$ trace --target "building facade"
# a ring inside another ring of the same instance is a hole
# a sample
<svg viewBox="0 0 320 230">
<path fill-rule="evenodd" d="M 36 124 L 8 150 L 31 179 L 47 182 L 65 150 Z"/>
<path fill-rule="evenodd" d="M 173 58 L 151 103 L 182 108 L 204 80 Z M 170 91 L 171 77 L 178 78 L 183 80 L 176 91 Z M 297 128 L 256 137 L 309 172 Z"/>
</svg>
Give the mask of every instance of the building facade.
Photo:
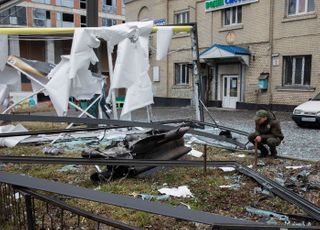
<svg viewBox="0 0 320 230">
<path fill-rule="evenodd" d="M 319 92 L 320 82 L 320 55 L 316 44 L 320 42 L 320 33 L 319 21 L 320 3 L 315 0 L 211 0 L 203 1 L 179 0 L 126 0 L 126 17 L 128 21 L 147 20 L 164 21 L 168 24 L 175 24 L 197 22 L 201 63 L 201 70 L 204 98 L 208 105 L 230 108 L 256 108 L 256 105 L 289 110 L 294 106 L 307 100 Z M 160 62 L 155 61 L 155 55 L 151 48 L 151 65 L 150 74 L 154 81 L 154 90 L 158 101 L 188 103 L 193 95 L 193 85 L 190 65 L 192 61 L 190 34 L 176 34 L 173 38 L 168 58 Z M 155 46 L 155 37 L 151 41 L 151 46 Z"/>
<path fill-rule="evenodd" d="M 0 26 L 3 27 L 86 27 L 86 16 L 87 0 L 26 0 L 16 6 L 14 6 L 5 11 L 0 12 Z M 60 36 L 52 35 L 50 36 L 10 36 L 9 39 L 10 54 L 17 56 L 35 60 L 44 61 L 52 63 L 59 63 L 61 55 L 70 54 L 72 42 L 72 35 L 68 35 Z M 125 8 L 122 0 L 98 0 L 99 16 L 98 22 L 99 26 L 110 26 L 121 23 L 125 21 Z M 27 91 L 32 90 L 28 78 L 22 77 L 22 90 Z M 107 72 L 107 57 L 101 58 L 102 72 Z M 107 49 L 104 43 L 101 49 Z"/>
</svg>

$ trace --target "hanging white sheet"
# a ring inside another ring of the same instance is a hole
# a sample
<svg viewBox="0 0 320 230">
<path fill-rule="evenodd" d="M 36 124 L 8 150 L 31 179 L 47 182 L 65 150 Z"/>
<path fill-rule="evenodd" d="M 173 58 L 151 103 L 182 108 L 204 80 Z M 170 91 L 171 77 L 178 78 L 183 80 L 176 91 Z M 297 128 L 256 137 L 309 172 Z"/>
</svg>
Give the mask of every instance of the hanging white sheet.
<svg viewBox="0 0 320 230">
<path fill-rule="evenodd" d="M 171 42 L 173 34 L 173 27 L 169 26 L 166 26 L 162 27 L 158 27 L 157 36 L 157 47 L 156 60 L 160 61 L 161 60 L 167 56 Z"/>
<path fill-rule="evenodd" d="M 96 94 L 101 94 L 103 85 L 103 79 L 100 79 L 93 77 L 91 71 L 87 70 L 81 70 L 83 71 L 78 73 L 74 79 L 69 79 L 71 64 L 69 55 L 61 56 L 61 62 L 52 70 L 48 76 L 50 80 L 45 86 L 46 90 L 50 97 L 58 116 L 64 116 L 67 114 L 69 97 L 72 96 L 79 100 L 90 100 Z"/>
<path fill-rule="evenodd" d="M 149 65 L 149 36 L 152 30 L 153 22 L 144 22 L 128 23 L 128 28 L 135 28 L 135 33 L 130 35 L 131 37 L 125 39 L 119 43 L 118 47 L 117 58 L 114 71 L 114 80 L 111 85 L 111 90 L 118 88 L 126 88 L 127 92 L 121 115 L 122 117 L 134 110 L 144 107 L 153 103 L 153 99 L 152 84 L 148 75 Z"/>
</svg>

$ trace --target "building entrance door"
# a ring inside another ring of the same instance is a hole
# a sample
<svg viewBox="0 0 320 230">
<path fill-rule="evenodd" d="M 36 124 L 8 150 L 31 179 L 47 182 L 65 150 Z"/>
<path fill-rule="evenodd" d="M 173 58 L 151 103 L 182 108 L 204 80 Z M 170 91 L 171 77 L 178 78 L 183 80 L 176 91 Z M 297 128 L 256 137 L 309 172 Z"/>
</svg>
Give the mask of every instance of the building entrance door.
<svg viewBox="0 0 320 230">
<path fill-rule="evenodd" d="M 239 83 L 239 77 L 236 75 L 224 75 L 223 78 L 223 94 L 222 107 L 227 108 L 236 108 L 236 102 L 240 100 Z"/>
</svg>

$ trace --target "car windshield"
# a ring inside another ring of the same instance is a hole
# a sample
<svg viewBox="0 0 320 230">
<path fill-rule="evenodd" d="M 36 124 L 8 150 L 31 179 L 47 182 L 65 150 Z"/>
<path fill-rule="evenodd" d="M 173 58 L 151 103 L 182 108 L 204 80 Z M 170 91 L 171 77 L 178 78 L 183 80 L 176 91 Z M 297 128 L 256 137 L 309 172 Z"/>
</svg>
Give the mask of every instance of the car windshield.
<svg viewBox="0 0 320 230">
<path fill-rule="evenodd" d="M 315 101 L 320 101 L 320 93 L 311 100 Z"/>
</svg>

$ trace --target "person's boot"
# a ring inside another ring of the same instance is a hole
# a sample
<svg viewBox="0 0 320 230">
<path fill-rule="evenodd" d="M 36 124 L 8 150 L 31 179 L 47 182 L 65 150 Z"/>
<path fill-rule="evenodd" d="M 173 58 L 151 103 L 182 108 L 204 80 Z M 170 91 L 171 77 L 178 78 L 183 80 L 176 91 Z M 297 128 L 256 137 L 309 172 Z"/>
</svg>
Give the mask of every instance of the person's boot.
<svg viewBox="0 0 320 230">
<path fill-rule="evenodd" d="M 272 157 L 276 158 L 277 156 L 277 152 L 276 147 L 270 147 L 270 152 Z"/>
<path fill-rule="evenodd" d="M 264 145 L 260 144 L 259 146 L 258 144 L 258 148 L 260 151 L 260 157 L 267 157 L 269 152 L 268 150 Z"/>
</svg>

